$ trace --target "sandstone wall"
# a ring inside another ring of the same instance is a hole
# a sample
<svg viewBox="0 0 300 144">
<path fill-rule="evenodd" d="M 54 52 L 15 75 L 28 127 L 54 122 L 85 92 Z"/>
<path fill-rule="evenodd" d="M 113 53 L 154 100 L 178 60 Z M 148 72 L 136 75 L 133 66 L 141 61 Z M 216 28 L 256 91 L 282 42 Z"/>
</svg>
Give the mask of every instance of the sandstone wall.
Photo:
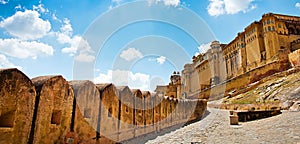
<svg viewBox="0 0 300 144">
<path fill-rule="evenodd" d="M 100 98 L 100 94 L 95 84 L 90 81 L 71 81 L 69 82 L 73 89 L 75 98 L 73 104 L 73 117 L 71 125 L 71 131 L 76 133 L 78 138 L 78 142 L 81 143 L 94 143 L 96 142 L 97 132 L 97 127 L 99 115 Z"/>
<path fill-rule="evenodd" d="M 198 98 L 202 99 L 206 99 L 213 100 L 219 99 L 225 96 L 231 95 L 235 91 L 246 88 L 249 84 L 256 82 L 266 77 L 276 73 L 279 72 L 286 70 L 290 68 L 290 63 L 285 59 L 281 60 L 283 61 L 276 61 L 257 68 L 253 70 L 249 71 L 244 74 L 226 81 L 220 84 L 209 89 L 203 90 L 203 91 L 199 93 Z"/>
<path fill-rule="evenodd" d="M 117 89 L 118 89 L 121 101 L 121 109 L 120 114 L 121 112 L 119 131 L 119 141 L 123 141 L 129 138 L 131 138 L 135 137 L 134 116 L 134 97 L 131 91 L 128 86 L 123 86 L 125 87 L 117 87 Z"/>
<path fill-rule="evenodd" d="M 162 114 L 162 110 L 161 110 L 163 97 L 155 96 L 153 99 L 154 119 L 154 126 L 156 131 L 160 131 L 161 127 L 160 124 L 161 126 Z"/>
<path fill-rule="evenodd" d="M 233 110 L 246 110 L 244 111 L 253 110 L 257 110 L 255 111 L 262 110 L 280 110 L 281 106 L 281 104 L 277 102 L 272 102 L 274 103 L 257 104 L 223 104 L 219 107 L 222 109 Z"/>
<path fill-rule="evenodd" d="M 100 133 L 100 141 L 108 139 L 115 141 L 118 141 L 118 137 L 119 117 L 119 93 L 116 88 L 113 84 L 97 84 L 97 87 L 100 93 L 101 101 L 101 110 Z"/>
<path fill-rule="evenodd" d="M 152 97 L 150 92 L 149 91 L 146 91 L 142 92 L 144 100 L 144 111 L 143 109 L 144 114 L 145 132 L 146 133 L 148 133 L 154 131 L 154 122 L 153 111 L 154 113 L 152 98 L 150 97 Z M 154 94 L 153 96 L 155 96 Z"/>
<path fill-rule="evenodd" d="M 139 136 L 145 134 L 144 127 L 145 126 L 144 121 L 145 121 L 144 118 L 144 99 L 141 91 L 137 89 L 136 90 L 132 90 L 132 92 L 134 96 L 135 112 L 135 136 Z"/>
<path fill-rule="evenodd" d="M 74 95 L 72 89 L 66 80 L 61 76 L 42 76 L 38 77 L 32 79 L 33 83 L 34 83 L 37 95 L 37 98 L 35 110 L 36 117 L 33 118 L 34 122 L 34 135 L 33 140 L 30 140 L 30 142 L 41 144 L 44 143 L 46 144 L 51 143 L 62 143 L 69 140 L 64 138 L 70 131 L 73 103 Z"/>
<path fill-rule="evenodd" d="M 29 136 L 32 123 L 32 119 L 34 111 L 34 107 L 35 99 L 36 95 L 34 86 L 30 79 L 20 71 L 16 69 L 0 69 L 0 144 L 4 144 L 8 143 L 17 144 L 27 143 Z"/>
<path fill-rule="evenodd" d="M 297 50 L 293 52 L 288 55 L 289 59 L 290 63 L 291 61 L 292 66 L 297 67 L 299 67 L 300 65 L 300 49 Z"/>
<path fill-rule="evenodd" d="M 206 100 L 201 101 L 197 106 L 197 101 L 187 100 L 181 100 L 174 98 L 161 97 L 148 91 L 132 90 L 128 87 L 116 87 L 112 84 L 94 84 L 90 81 L 72 81 L 68 82 L 61 76 L 48 76 L 36 77 L 31 80 L 25 75 L 17 69 L 0 69 L 0 76 L 0 143 L 8 143 L 19 144 L 32 143 L 36 144 L 45 143 L 71 143 L 75 144 L 80 143 L 112 143 L 117 143 L 144 136 L 149 133 L 157 132 L 170 127 L 199 119 L 206 108 Z"/>
</svg>

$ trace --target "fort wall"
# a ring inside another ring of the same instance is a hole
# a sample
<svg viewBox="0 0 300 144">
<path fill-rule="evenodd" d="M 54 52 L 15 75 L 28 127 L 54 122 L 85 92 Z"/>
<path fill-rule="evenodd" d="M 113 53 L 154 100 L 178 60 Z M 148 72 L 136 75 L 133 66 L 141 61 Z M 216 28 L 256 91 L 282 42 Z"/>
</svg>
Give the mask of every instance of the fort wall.
<svg viewBox="0 0 300 144">
<path fill-rule="evenodd" d="M 15 144 L 24 143 L 102 143 L 117 143 L 144 136 L 150 133 L 158 132 L 176 125 L 183 124 L 200 119 L 206 108 L 207 100 L 197 101 L 195 100 L 180 100 L 175 98 L 161 97 L 155 94 L 138 90 L 132 90 L 127 87 L 117 87 L 112 84 L 95 84 L 90 81 L 72 81 L 68 82 L 61 76 L 48 76 L 36 77 L 31 80 L 19 70 L 15 69 L 0 69 L 0 90 L 0 139 L 1 143 L 11 143 Z"/>
<path fill-rule="evenodd" d="M 27 143 L 29 137 L 32 124 L 32 121 L 36 96 L 35 88 L 33 84 L 29 78 L 24 74 L 20 71 L 16 69 L 0 69 L 0 129 L 0 143 Z"/>
</svg>

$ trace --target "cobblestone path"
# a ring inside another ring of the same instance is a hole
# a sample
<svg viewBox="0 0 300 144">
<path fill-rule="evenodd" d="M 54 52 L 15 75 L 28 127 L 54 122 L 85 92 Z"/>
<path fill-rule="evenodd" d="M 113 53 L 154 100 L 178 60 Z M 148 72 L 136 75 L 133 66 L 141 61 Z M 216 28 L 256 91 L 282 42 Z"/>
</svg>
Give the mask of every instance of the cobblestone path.
<svg viewBox="0 0 300 144">
<path fill-rule="evenodd" d="M 241 123 L 237 126 L 233 126 L 229 125 L 229 112 L 224 110 L 212 109 L 209 108 L 208 111 L 209 114 L 200 121 L 189 125 L 161 136 L 159 136 L 153 140 L 149 140 L 146 144 L 155 144 L 159 143 L 164 144 L 188 144 L 195 143 L 193 144 L 204 143 L 231 144 L 234 143 L 252 144 L 263 143 L 261 144 L 273 143 L 280 144 L 293 143 L 300 144 L 300 112 L 295 112 L 285 111 L 280 115 L 264 119 L 249 122 Z"/>
</svg>

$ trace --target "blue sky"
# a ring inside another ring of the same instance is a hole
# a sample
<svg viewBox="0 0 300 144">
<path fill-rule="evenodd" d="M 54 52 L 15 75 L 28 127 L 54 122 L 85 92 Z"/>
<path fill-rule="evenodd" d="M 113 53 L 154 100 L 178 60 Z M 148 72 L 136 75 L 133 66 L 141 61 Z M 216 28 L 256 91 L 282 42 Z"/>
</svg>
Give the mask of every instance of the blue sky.
<svg viewBox="0 0 300 144">
<path fill-rule="evenodd" d="M 88 1 L 70 0 L 59 1 L 53 0 L 32 0 L 28 1 L 20 0 L 0 0 L 0 68 L 16 67 L 20 69 L 31 78 L 43 75 L 53 75 L 62 74 L 67 80 L 78 79 L 89 79 L 99 83 L 113 82 L 117 85 L 128 85 L 132 88 L 139 88 L 143 90 L 154 90 L 153 85 L 168 83 L 170 74 L 174 71 L 181 71 L 184 64 L 191 61 L 191 57 L 197 53 L 205 51 L 212 40 L 218 40 L 222 43 L 227 43 L 234 39 L 237 33 L 241 31 L 252 22 L 261 18 L 262 14 L 270 12 L 283 14 L 300 16 L 300 0 L 187 0 L 142 0 L 138 1 L 130 0 L 92 0 Z"/>
</svg>

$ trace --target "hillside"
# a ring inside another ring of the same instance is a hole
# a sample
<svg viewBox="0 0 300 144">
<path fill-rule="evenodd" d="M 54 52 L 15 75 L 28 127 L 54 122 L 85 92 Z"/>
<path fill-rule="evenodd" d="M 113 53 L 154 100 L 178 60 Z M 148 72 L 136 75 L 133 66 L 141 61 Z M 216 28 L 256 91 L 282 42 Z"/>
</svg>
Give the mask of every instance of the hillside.
<svg viewBox="0 0 300 144">
<path fill-rule="evenodd" d="M 298 103 L 300 100 L 300 68 L 296 69 L 292 69 L 272 75 L 249 85 L 245 88 L 235 90 L 229 93 L 226 97 L 218 102 L 222 101 L 222 108 L 227 109 L 246 109 L 251 107 L 255 107 L 255 109 L 270 109 L 278 107 L 281 107 L 281 109 L 288 109 L 294 104 Z M 217 102 L 215 101 L 210 103 L 210 106 L 214 105 L 215 108 Z M 241 108 L 246 107 L 248 108 Z"/>
</svg>

